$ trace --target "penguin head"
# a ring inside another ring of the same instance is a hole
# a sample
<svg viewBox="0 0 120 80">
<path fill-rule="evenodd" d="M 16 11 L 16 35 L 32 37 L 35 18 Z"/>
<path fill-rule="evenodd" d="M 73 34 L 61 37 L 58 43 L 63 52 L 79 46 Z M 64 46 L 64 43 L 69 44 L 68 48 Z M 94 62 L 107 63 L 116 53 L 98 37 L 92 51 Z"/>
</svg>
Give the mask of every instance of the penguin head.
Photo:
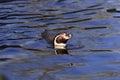
<svg viewBox="0 0 120 80">
<path fill-rule="evenodd" d="M 56 37 L 55 35 L 54 42 L 54 48 L 57 49 L 65 49 L 67 44 L 67 41 L 73 36 L 70 34 L 65 33 L 62 33 L 58 34 Z"/>
</svg>

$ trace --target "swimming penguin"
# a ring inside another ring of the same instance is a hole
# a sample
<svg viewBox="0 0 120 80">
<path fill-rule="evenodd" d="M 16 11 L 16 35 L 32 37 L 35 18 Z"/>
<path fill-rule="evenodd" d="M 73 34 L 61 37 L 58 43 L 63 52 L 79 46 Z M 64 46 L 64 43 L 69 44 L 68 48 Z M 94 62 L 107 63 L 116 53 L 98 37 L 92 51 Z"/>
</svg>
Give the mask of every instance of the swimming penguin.
<svg viewBox="0 0 120 80">
<path fill-rule="evenodd" d="M 67 42 L 72 36 L 72 35 L 65 32 L 60 32 L 56 31 L 58 32 L 50 30 L 45 30 L 41 35 L 47 42 L 53 45 L 55 49 L 66 49 L 67 43 Z"/>
</svg>

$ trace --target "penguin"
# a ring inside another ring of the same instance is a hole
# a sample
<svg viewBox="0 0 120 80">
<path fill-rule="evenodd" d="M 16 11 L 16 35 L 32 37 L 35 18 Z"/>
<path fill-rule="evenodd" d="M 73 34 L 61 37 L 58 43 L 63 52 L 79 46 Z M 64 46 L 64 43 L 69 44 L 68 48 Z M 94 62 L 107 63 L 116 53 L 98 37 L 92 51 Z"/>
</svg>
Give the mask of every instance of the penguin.
<svg viewBox="0 0 120 80">
<path fill-rule="evenodd" d="M 44 38 L 48 43 L 52 44 L 55 49 L 66 49 L 68 40 L 72 37 L 72 34 L 66 33 L 67 32 L 63 32 L 59 31 L 61 32 L 49 30 L 46 29 L 45 31 L 41 33 L 42 38 Z"/>
</svg>

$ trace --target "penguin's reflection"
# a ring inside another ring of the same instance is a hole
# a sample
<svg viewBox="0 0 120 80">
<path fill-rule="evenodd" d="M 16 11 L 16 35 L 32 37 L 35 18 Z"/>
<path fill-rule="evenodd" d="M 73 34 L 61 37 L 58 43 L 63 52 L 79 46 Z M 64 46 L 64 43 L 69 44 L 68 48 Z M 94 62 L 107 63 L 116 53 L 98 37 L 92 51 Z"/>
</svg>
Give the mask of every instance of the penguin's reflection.
<svg viewBox="0 0 120 80">
<path fill-rule="evenodd" d="M 59 55 L 60 54 L 69 54 L 67 49 L 56 49 L 55 52 L 55 54 Z"/>
</svg>

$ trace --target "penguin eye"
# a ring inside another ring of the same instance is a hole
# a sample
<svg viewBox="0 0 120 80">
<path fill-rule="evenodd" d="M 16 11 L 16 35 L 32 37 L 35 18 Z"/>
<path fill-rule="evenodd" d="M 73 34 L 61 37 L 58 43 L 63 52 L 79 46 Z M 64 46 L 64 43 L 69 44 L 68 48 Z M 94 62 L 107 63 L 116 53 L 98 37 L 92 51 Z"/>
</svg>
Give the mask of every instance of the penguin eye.
<svg viewBox="0 0 120 80">
<path fill-rule="evenodd" d="M 68 34 L 65 35 L 68 37 L 70 37 L 70 35 Z"/>
</svg>

